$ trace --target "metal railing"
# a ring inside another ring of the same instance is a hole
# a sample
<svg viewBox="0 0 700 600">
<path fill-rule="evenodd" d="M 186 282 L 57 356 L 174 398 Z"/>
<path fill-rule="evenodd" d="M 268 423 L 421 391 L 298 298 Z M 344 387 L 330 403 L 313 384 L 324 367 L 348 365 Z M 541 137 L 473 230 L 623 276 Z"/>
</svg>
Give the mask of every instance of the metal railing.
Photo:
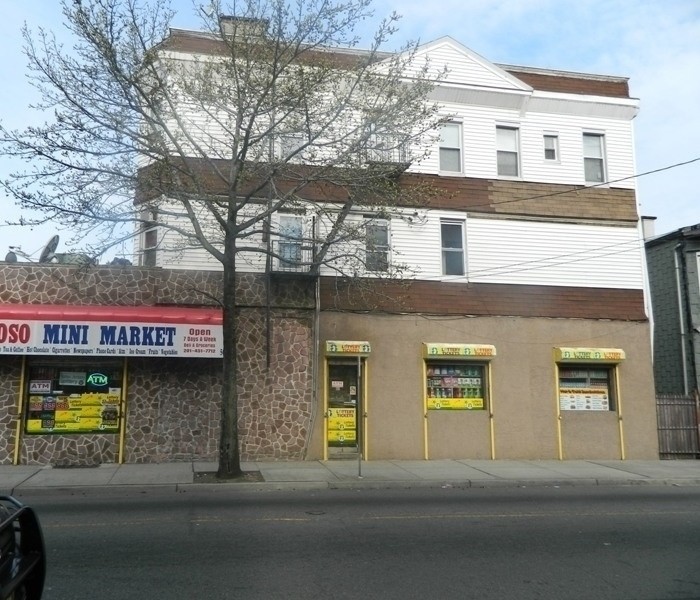
<svg viewBox="0 0 700 600">
<path fill-rule="evenodd" d="M 368 141 L 365 154 L 365 157 L 368 162 L 391 163 L 406 163 L 408 154 L 405 145 L 400 144 L 397 138 L 393 136 L 386 135 L 374 134 Z"/>
<path fill-rule="evenodd" d="M 313 247 L 296 240 L 274 240 L 272 244 L 273 257 L 272 264 L 272 272 L 295 273 L 306 273 L 310 272 L 313 259 Z"/>
</svg>

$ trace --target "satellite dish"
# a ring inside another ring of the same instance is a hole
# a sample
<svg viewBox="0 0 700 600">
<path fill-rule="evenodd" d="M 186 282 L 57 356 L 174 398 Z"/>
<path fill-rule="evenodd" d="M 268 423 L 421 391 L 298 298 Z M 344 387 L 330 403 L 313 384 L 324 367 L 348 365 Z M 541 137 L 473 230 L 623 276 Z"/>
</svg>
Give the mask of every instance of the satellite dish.
<svg viewBox="0 0 700 600">
<path fill-rule="evenodd" d="M 10 263 L 17 263 L 18 261 L 17 256 L 14 252 L 10 250 L 7 254 L 5 258 L 5 262 Z"/>
<path fill-rule="evenodd" d="M 43 249 L 39 258 L 39 263 L 48 263 L 54 258 L 55 252 L 58 246 L 59 240 L 59 235 L 54 235 L 48 242 Z"/>
</svg>

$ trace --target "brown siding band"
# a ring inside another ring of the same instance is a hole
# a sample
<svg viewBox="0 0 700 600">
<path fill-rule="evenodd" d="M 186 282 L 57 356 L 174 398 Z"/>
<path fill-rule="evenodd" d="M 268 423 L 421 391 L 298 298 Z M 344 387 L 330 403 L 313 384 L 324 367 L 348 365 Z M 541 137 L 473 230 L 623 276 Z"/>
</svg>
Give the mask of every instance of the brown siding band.
<svg viewBox="0 0 700 600">
<path fill-rule="evenodd" d="M 647 321 L 642 290 L 548 286 L 433 282 L 426 281 L 398 282 L 375 280 L 348 281 L 334 278 L 321 278 L 321 310 L 367 311 L 372 310 L 393 313 L 422 313 L 448 315 L 509 316 L 624 320 L 629 321 Z"/>
</svg>

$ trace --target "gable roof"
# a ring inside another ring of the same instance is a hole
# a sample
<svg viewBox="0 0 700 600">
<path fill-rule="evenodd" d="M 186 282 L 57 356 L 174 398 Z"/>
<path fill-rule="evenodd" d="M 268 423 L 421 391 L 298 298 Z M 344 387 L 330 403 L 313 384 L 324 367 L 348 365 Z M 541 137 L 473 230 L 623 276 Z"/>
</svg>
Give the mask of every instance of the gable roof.
<svg viewBox="0 0 700 600">
<path fill-rule="evenodd" d="M 417 53 L 417 62 L 421 62 L 423 56 L 431 62 L 431 71 L 437 73 L 446 68 L 448 73 L 441 83 L 448 84 L 467 85 L 480 87 L 504 89 L 523 92 L 531 92 L 533 88 L 527 83 L 519 79 L 449 36 L 444 36 L 436 40 L 424 44 L 419 47 Z"/>
<path fill-rule="evenodd" d="M 629 98 L 628 78 L 499 64 L 493 63 L 449 36 L 445 36 L 421 45 L 418 49 L 418 57 L 429 57 L 436 73 L 445 65 L 450 70 L 444 83 L 490 88 L 520 92 L 542 91 L 573 94 Z M 220 55 L 226 53 L 226 44 L 217 36 L 204 32 L 172 28 L 168 37 L 159 45 L 160 49 L 176 52 L 197 54 Z M 332 55 L 339 66 L 355 64 L 358 60 L 368 55 L 367 51 L 342 48 L 333 48 L 322 51 L 325 56 Z M 392 53 L 382 52 L 375 57 L 380 60 L 390 57 Z"/>
</svg>

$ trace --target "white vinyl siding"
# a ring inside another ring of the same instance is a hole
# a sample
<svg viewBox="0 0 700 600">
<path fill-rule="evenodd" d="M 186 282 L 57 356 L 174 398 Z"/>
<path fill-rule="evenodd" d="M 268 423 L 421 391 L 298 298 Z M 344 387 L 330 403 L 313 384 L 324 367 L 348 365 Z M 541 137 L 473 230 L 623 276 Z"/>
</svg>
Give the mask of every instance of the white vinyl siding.
<svg viewBox="0 0 700 600">
<path fill-rule="evenodd" d="M 639 289 L 643 288 L 641 245 L 636 228 L 526 221 L 470 218 L 467 223 L 468 278 L 470 282 L 509 283 L 514 284 Z"/>
<path fill-rule="evenodd" d="M 437 42 L 426 44 L 423 50 L 417 53 L 412 74 L 418 74 L 424 60 L 429 57 L 429 72 L 435 77 L 446 68 L 448 72 L 444 79 L 444 83 L 493 88 L 501 90 L 508 89 L 519 90 L 528 87 L 523 84 L 519 84 L 514 78 L 493 64 L 453 40 L 438 40 Z"/>
<path fill-rule="evenodd" d="M 636 227 L 606 226 L 468 217 L 466 221 L 465 236 L 466 280 L 476 283 L 490 283 L 638 289 L 643 288 L 641 245 Z M 443 275 L 441 256 L 441 222 L 456 221 L 466 216 L 456 211 L 431 211 L 419 225 L 411 225 L 402 220 L 392 220 L 392 251 L 399 256 L 401 261 L 414 266 L 416 279 L 436 281 L 463 281 L 464 277 Z"/>
<path fill-rule="evenodd" d="M 509 76 L 459 44 L 448 40 L 425 46 L 435 68 L 446 64 L 450 70 L 444 88 L 449 90 L 451 101 L 441 101 L 441 114 L 446 115 L 459 127 L 459 144 L 451 147 L 453 158 L 458 154 L 460 171 L 441 171 L 439 132 L 435 131 L 431 154 L 418 164 L 411 164 L 409 171 L 487 179 L 498 179 L 496 127 L 516 122 L 518 138 L 518 174 L 524 181 L 572 186 L 584 185 L 584 133 L 604 132 L 605 178 L 616 187 L 635 189 L 633 114 L 637 101 L 623 98 L 598 98 L 534 91 L 527 103 L 522 100 L 529 95 L 528 86 L 520 86 Z M 417 279 L 530 284 L 641 289 L 642 269 L 639 244 L 634 228 L 611 226 L 469 217 L 466 212 L 435 210 L 411 224 L 407 219 L 391 219 L 391 261 L 413 265 Z M 441 219 L 465 220 L 465 276 L 446 276 L 442 274 Z M 165 234 L 157 254 L 157 266 L 190 269 L 221 269 L 220 264 L 201 248 L 176 248 L 173 234 Z M 204 144 L 221 148 L 219 136 L 212 118 L 193 111 L 184 116 L 196 138 L 207 139 Z M 239 255 L 239 270 L 263 272 L 266 258 L 253 252 Z M 557 160 L 543 159 L 543 136 L 556 132 L 558 144 Z M 254 236 L 242 242 L 247 245 L 264 244 L 262 236 Z M 323 268 L 323 275 L 336 274 L 331 268 Z M 325 226 L 322 219 L 319 225 L 322 234 Z"/>
<path fill-rule="evenodd" d="M 453 40 L 445 39 L 426 45 L 415 65 L 422 65 L 422 57 L 428 56 L 435 68 L 446 65 L 450 72 L 440 86 L 453 92 L 464 91 L 464 103 L 441 102 L 443 114 L 462 123 L 461 174 L 468 177 L 493 178 L 498 176 L 494 156 L 497 151 L 492 129 L 499 122 L 515 121 L 519 124 L 520 176 L 527 181 L 571 185 L 585 184 L 582 131 L 605 131 L 605 181 L 613 181 L 615 187 L 635 189 L 632 119 L 637 101 L 625 98 L 604 98 L 536 91 L 530 92 L 527 85 L 518 85 L 514 78 Z M 182 118 L 189 132 L 217 157 L 226 157 L 228 149 L 221 125 L 193 105 L 183 112 Z M 559 138 L 559 161 L 542 160 L 542 134 L 548 130 L 557 131 Z M 408 167 L 411 172 L 439 173 L 439 145 L 436 140 L 429 157 Z M 488 89 L 488 100 L 480 101 L 473 95 L 476 89 Z M 531 98 L 527 104 L 523 100 L 525 95 Z"/>
<path fill-rule="evenodd" d="M 437 281 L 465 281 L 485 283 L 643 289 L 641 245 L 636 227 L 611 226 L 470 217 L 459 211 L 436 210 L 427 212 L 412 222 L 407 219 L 391 219 L 391 262 L 410 265 L 414 279 Z M 221 270 L 221 265 L 202 248 L 177 248 L 174 233 L 165 233 L 158 252 L 158 266 L 184 269 Z M 466 275 L 443 275 L 443 250 L 442 223 L 464 223 L 464 255 Z M 239 271 L 244 272 L 263 272 L 265 267 L 264 254 L 250 252 L 239 255 Z M 264 245 L 261 235 L 245 240 L 246 245 Z M 337 274 L 332 268 L 324 267 L 321 275 Z M 329 226 L 320 222 L 320 235 Z M 343 255 L 342 248 L 331 253 Z M 161 213 L 159 222 L 165 221 Z"/>
<path fill-rule="evenodd" d="M 498 177 L 495 158 L 497 149 L 494 131 L 498 123 L 518 120 L 520 174 L 522 179 L 535 182 L 571 185 L 584 185 L 582 130 L 605 130 L 605 136 L 607 181 L 614 181 L 614 187 L 635 189 L 632 122 L 587 118 L 563 115 L 527 114 L 524 119 L 515 111 L 473 106 L 461 106 L 449 104 L 444 109 L 461 122 L 463 143 L 462 154 L 463 176 L 489 179 Z M 557 131 L 559 146 L 559 161 L 543 161 L 543 132 L 551 130 Z M 409 171 L 439 174 L 439 146 L 437 139 L 430 155 L 419 163 L 410 166 Z"/>
</svg>

